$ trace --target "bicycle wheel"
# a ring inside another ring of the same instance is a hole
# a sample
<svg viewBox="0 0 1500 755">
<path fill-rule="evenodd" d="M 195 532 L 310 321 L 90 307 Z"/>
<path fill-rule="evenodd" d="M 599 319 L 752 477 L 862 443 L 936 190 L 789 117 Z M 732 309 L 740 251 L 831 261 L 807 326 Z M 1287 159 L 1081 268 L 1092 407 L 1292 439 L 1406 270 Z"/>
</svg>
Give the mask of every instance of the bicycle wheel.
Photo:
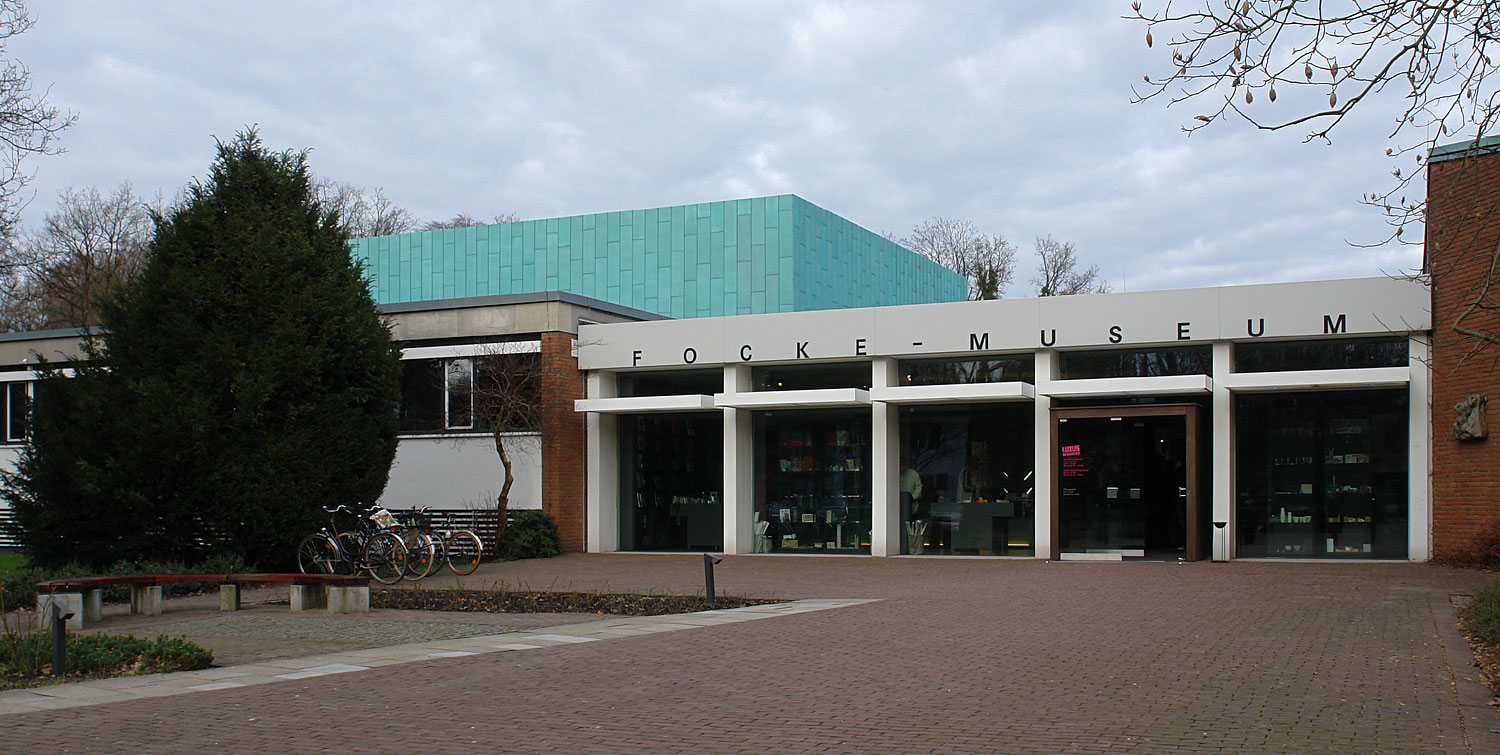
<svg viewBox="0 0 1500 755">
<path fill-rule="evenodd" d="M 443 568 L 446 563 L 447 556 L 446 537 L 446 533 L 439 532 L 429 535 L 434 547 L 433 555 L 429 562 L 427 571 L 424 577 L 430 576 Z"/>
<path fill-rule="evenodd" d="M 458 530 L 449 535 L 445 542 L 447 566 L 456 574 L 465 575 L 472 573 L 478 567 L 482 554 L 482 545 L 480 539 L 470 530 Z"/>
<path fill-rule="evenodd" d="M 407 558 L 407 550 L 400 537 L 391 532 L 383 531 L 375 534 L 366 541 L 363 557 L 363 562 L 371 577 L 381 584 L 389 585 L 400 581 L 405 573 Z"/>
<path fill-rule="evenodd" d="M 360 569 L 359 563 L 363 557 L 365 546 L 365 540 L 361 534 L 354 532 L 340 532 L 337 537 L 339 547 L 340 560 L 334 564 L 334 573 L 341 575 L 354 575 L 359 573 Z"/>
<path fill-rule="evenodd" d="M 297 550 L 297 559 L 300 572 L 306 574 L 333 574 L 336 566 L 340 561 L 338 547 L 326 534 L 314 533 L 303 538 L 299 543 Z"/>
<path fill-rule="evenodd" d="M 409 530 L 400 534 L 408 552 L 403 577 L 408 580 L 420 580 L 429 574 L 433 569 L 435 558 L 435 546 L 432 538 L 427 534 L 419 530 Z"/>
</svg>

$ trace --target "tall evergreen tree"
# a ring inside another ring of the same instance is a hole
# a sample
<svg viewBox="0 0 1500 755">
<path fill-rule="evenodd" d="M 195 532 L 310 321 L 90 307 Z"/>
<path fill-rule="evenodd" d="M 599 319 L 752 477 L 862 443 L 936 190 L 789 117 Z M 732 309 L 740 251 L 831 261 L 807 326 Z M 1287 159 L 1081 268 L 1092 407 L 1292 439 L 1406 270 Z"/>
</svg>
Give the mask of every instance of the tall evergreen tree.
<svg viewBox="0 0 1500 755">
<path fill-rule="evenodd" d="M 228 550 L 265 569 L 291 563 L 296 541 L 325 517 L 319 507 L 375 501 L 383 489 L 394 453 L 399 399 L 399 354 L 348 251 L 336 213 L 324 210 L 315 199 L 304 152 L 268 152 L 252 129 L 220 145 L 208 180 L 190 185 L 187 200 L 158 222 L 146 265 L 139 276 L 103 312 L 103 333 L 73 377 L 50 376 L 39 382 L 31 439 L 6 487 L 26 548 L 42 564 L 78 559 L 99 567 L 117 559 L 177 557 L 191 560 Z"/>
</svg>

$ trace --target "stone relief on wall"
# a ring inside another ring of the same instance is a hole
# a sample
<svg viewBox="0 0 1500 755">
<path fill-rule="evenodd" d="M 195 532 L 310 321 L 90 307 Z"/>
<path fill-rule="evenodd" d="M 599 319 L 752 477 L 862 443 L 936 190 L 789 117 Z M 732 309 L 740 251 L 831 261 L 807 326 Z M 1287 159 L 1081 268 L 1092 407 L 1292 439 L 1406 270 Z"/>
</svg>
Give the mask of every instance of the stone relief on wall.
<svg viewBox="0 0 1500 755">
<path fill-rule="evenodd" d="M 1488 438 L 1488 431 L 1485 415 L 1485 408 L 1487 404 L 1487 396 L 1483 394 L 1475 394 L 1467 397 L 1454 406 L 1458 416 L 1453 428 L 1454 439 L 1461 441 L 1483 440 Z"/>
</svg>

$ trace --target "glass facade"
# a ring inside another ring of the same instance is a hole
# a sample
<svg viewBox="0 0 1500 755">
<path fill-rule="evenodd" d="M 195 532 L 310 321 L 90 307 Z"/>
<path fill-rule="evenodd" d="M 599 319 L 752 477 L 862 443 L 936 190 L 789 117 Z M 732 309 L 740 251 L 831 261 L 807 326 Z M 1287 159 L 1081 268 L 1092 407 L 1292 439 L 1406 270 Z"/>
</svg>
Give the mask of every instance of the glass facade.
<svg viewBox="0 0 1500 755">
<path fill-rule="evenodd" d="M 1408 366 L 1409 362 L 1409 345 L 1406 338 L 1391 339 L 1352 339 L 1331 341 L 1257 342 L 1236 344 L 1234 348 L 1235 371 L 1247 373 L 1281 371 L 1372 368 Z"/>
<path fill-rule="evenodd" d="M 722 464 L 722 418 L 711 414 L 625 415 L 619 421 L 622 490 L 620 517 L 621 550 L 721 550 L 723 541 Z"/>
<path fill-rule="evenodd" d="M 924 407 L 905 407 L 900 410 L 902 553 L 1034 556 L 1035 509 L 1033 408 L 1030 403 Z"/>
<path fill-rule="evenodd" d="M 753 516 L 754 552 L 827 552 L 870 553 L 871 526 L 871 417 L 869 411 L 791 411 L 758 413 L 755 420 L 756 446 L 755 508 Z"/>
<path fill-rule="evenodd" d="M 1408 538 L 1408 394 L 1404 389 L 1336 392 L 1244 395 L 1235 398 L 1238 557 L 1338 558 L 1406 558 Z"/>
<path fill-rule="evenodd" d="M 869 363 L 846 363 L 757 367 L 752 370 L 752 381 L 756 391 L 814 390 L 819 389 L 856 388 L 868 389 L 871 381 L 871 367 Z"/>
<path fill-rule="evenodd" d="M 636 397 L 682 395 L 711 395 L 722 390 L 723 381 L 722 370 L 715 368 L 708 369 L 670 370 L 644 372 L 619 376 L 617 385 L 618 395 L 622 397 Z"/>
<path fill-rule="evenodd" d="M 1197 346 L 1138 349 L 1064 352 L 1059 355 L 1059 375 L 1061 379 L 1174 376 L 1212 373 L 1212 350 L 1209 345 Z"/>
<path fill-rule="evenodd" d="M 1035 382 L 1034 356 L 1029 354 L 978 360 L 929 359 L 917 360 L 902 360 L 899 364 L 902 385 L 928 385 L 985 383 L 1017 381 L 1022 382 Z"/>
</svg>

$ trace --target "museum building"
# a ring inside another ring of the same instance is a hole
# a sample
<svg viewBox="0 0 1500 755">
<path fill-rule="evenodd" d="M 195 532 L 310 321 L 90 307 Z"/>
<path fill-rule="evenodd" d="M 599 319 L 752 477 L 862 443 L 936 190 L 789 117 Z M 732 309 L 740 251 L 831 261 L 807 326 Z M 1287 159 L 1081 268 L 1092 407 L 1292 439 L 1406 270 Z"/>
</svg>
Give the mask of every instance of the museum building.
<svg viewBox="0 0 1500 755">
<path fill-rule="evenodd" d="M 1021 557 L 1100 560 L 1241 558 L 1423 560 L 1460 546 L 1500 513 L 1500 453 L 1486 436 L 1455 434 L 1455 420 L 1480 428 L 1494 365 L 1473 334 L 1500 333 L 1488 291 L 1500 237 L 1500 155 L 1490 141 L 1438 149 L 1431 154 L 1424 275 L 969 302 L 966 279 L 794 194 L 356 239 L 351 246 L 402 349 L 406 373 L 398 451 L 382 502 L 389 506 L 484 507 L 492 501 L 502 478 L 492 433 L 473 414 L 472 387 L 488 356 L 533 359 L 540 369 L 541 421 L 500 433 L 517 469 L 512 508 L 543 508 L 557 521 L 569 550 Z M 75 332 L 0 335 L 4 464 L 25 440 L 25 407 L 34 357 L 74 354 Z"/>
</svg>

